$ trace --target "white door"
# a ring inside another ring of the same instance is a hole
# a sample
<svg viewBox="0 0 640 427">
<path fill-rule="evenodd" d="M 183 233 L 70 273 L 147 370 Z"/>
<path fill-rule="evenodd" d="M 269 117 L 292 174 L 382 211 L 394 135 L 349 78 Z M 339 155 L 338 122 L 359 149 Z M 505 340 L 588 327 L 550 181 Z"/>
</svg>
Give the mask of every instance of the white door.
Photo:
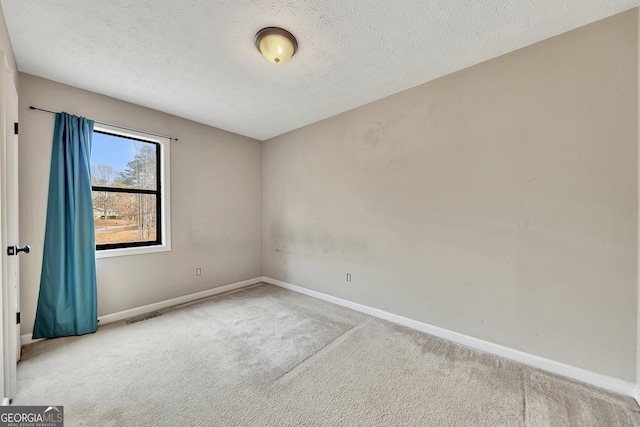
<svg viewBox="0 0 640 427">
<path fill-rule="evenodd" d="M 0 122 L 2 122 L 2 175 L 0 179 L 2 236 L 2 284 L 3 337 L 4 393 L 4 398 L 13 399 L 16 395 L 16 385 L 17 363 L 20 357 L 20 326 L 18 322 L 19 310 L 19 252 L 28 252 L 28 247 L 20 249 L 19 234 L 18 177 L 18 136 L 17 132 L 18 114 L 18 97 L 13 78 L 13 72 L 7 64 L 6 58 L 2 55 L 3 70 L 1 77 Z"/>
</svg>

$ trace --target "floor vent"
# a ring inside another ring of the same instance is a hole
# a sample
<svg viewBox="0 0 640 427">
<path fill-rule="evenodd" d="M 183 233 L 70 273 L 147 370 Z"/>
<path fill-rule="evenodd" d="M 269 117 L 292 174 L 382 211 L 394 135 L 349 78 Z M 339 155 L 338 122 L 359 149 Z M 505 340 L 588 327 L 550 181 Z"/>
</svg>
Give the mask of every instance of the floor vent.
<svg viewBox="0 0 640 427">
<path fill-rule="evenodd" d="M 146 320 L 157 317 L 161 315 L 161 313 L 156 311 L 157 312 L 152 312 L 148 313 L 135 317 L 130 318 L 126 320 L 127 325 L 128 324 L 133 324 Z"/>
</svg>

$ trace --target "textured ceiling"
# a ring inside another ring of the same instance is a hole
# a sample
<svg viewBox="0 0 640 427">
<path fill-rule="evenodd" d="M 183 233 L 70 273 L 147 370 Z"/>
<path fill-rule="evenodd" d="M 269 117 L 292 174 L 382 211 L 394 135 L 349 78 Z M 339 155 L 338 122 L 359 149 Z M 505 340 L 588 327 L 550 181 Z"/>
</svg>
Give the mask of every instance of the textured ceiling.
<svg viewBox="0 0 640 427">
<path fill-rule="evenodd" d="M 20 71 L 43 77 L 145 106 L 261 140 L 269 138 L 564 32 L 637 6 L 638 0 L 237 0 L 203 0 L 1 0 Z M 266 26 L 280 26 L 292 32 L 299 40 L 299 51 L 289 63 L 279 66 L 268 63 L 253 46 L 254 33 Z"/>
</svg>

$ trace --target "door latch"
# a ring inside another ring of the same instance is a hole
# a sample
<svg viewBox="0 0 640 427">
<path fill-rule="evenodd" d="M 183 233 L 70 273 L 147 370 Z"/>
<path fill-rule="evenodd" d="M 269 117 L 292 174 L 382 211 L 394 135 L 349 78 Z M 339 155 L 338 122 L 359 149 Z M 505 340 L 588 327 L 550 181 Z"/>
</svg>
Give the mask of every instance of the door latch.
<svg viewBox="0 0 640 427">
<path fill-rule="evenodd" d="M 14 256 L 21 252 L 23 252 L 27 255 L 30 251 L 30 246 L 28 245 L 23 246 L 25 247 L 13 246 L 9 246 L 7 249 L 7 255 L 10 256 Z"/>
</svg>

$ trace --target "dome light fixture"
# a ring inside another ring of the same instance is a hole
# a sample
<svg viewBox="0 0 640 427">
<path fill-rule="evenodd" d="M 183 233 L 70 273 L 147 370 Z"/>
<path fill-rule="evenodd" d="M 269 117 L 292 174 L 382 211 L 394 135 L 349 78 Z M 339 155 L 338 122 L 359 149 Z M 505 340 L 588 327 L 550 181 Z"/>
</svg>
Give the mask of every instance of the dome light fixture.
<svg viewBox="0 0 640 427">
<path fill-rule="evenodd" d="M 296 38 L 289 32 L 281 28 L 275 27 L 267 27 L 259 30 L 255 37 L 255 45 L 265 58 L 271 63 L 280 65 L 289 61 L 292 56 L 296 53 L 298 46 Z"/>
</svg>

